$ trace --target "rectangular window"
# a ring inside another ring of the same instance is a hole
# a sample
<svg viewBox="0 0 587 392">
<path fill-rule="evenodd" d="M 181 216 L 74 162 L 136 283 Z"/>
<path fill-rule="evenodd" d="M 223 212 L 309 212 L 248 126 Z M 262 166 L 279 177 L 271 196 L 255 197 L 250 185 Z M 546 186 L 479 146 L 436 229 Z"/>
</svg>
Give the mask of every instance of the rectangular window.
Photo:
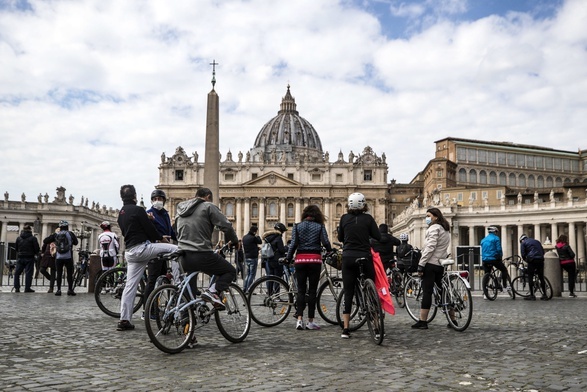
<svg viewBox="0 0 587 392">
<path fill-rule="evenodd" d="M 554 158 L 553 161 L 554 170 L 560 171 L 561 169 L 562 171 L 562 162 L 560 158 Z"/>
<path fill-rule="evenodd" d="M 335 181 L 338 182 L 343 182 L 343 175 L 339 173 L 337 173 L 336 176 Z"/>
<path fill-rule="evenodd" d="M 294 178 L 294 174 L 292 173 L 288 173 L 287 176 L 288 179 L 293 180 Z"/>
<path fill-rule="evenodd" d="M 497 154 L 498 158 L 498 164 L 501 165 L 506 165 L 506 153 L 502 152 L 498 152 Z"/>
<path fill-rule="evenodd" d="M 537 156 L 535 159 L 536 169 L 543 169 L 544 167 L 544 158 L 542 157 Z"/>
<path fill-rule="evenodd" d="M 473 200 L 477 200 L 477 192 L 471 192 L 470 197 Z"/>
<path fill-rule="evenodd" d="M 463 193 L 458 193 L 457 196 L 457 201 L 463 201 Z"/>
<path fill-rule="evenodd" d="M 475 149 L 470 148 L 468 149 L 467 150 L 467 154 L 468 162 L 475 163 L 477 160 L 477 150 Z"/>
<path fill-rule="evenodd" d="M 515 166 L 516 164 L 516 154 L 510 153 L 508 153 L 507 156 L 507 165 L 510 166 Z"/>
<path fill-rule="evenodd" d="M 496 193 L 496 197 L 499 201 L 502 197 L 502 190 L 497 190 Z"/>
<path fill-rule="evenodd" d="M 534 167 L 534 156 L 530 155 L 526 157 L 526 161 L 527 165 L 528 168 L 533 169 Z"/>
<path fill-rule="evenodd" d="M 183 181 L 184 179 L 184 171 L 182 170 L 175 170 L 175 180 L 178 181 Z"/>
<path fill-rule="evenodd" d="M 483 191 L 482 194 L 482 198 L 483 200 L 488 199 L 488 193 L 487 191 Z"/>
<path fill-rule="evenodd" d="M 553 168 L 553 159 L 550 157 L 545 157 L 545 169 L 550 170 L 554 169 Z"/>
<path fill-rule="evenodd" d="M 487 155 L 488 163 L 493 164 L 497 163 L 496 162 L 496 152 L 492 151 L 488 151 Z"/>
<path fill-rule="evenodd" d="M 372 181 L 372 170 L 364 170 L 364 181 Z"/>
<path fill-rule="evenodd" d="M 318 173 L 314 173 L 312 174 L 311 175 L 311 180 L 314 181 L 321 181 L 322 175 Z"/>
<path fill-rule="evenodd" d="M 518 167 L 525 167 L 525 155 L 521 154 L 516 154 L 516 162 Z"/>
<path fill-rule="evenodd" d="M 571 170 L 571 161 L 568 159 L 563 159 L 563 170 L 567 172 Z"/>
<path fill-rule="evenodd" d="M 443 176 L 443 170 L 437 170 L 437 177 L 442 178 Z"/>
<path fill-rule="evenodd" d="M 478 162 L 481 163 L 486 163 L 487 161 L 487 151 L 483 150 L 479 150 L 478 153 Z"/>
<path fill-rule="evenodd" d="M 251 179 L 253 180 L 258 178 L 258 174 L 256 173 L 252 173 L 251 175 Z"/>
<path fill-rule="evenodd" d="M 233 181 L 234 179 L 234 173 L 225 173 L 224 177 L 225 181 Z"/>
<path fill-rule="evenodd" d="M 458 147 L 457 150 L 457 162 L 467 161 L 466 160 L 466 148 L 462 147 Z"/>
</svg>

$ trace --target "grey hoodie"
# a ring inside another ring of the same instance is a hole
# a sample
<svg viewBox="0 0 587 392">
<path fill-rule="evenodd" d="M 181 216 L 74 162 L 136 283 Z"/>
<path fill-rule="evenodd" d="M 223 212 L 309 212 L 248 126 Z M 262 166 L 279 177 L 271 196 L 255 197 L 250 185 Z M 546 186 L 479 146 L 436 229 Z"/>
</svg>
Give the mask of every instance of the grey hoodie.
<svg viewBox="0 0 587 392">
<path fill-rule="evenodd" d="M 212 252 L 214 249 L 211 240 L 214 228 L 216 227 L 225 234 L 225 242 L 229 241 L 236 245 L 238 239 L 232 225 L 217 206 L 200 198 L 195 198 L 180 203 L 177 207 L 177 211 L 176 224 L 178 236 L 178 248 L 186 251 L 205 252 Z"/>
</svg>

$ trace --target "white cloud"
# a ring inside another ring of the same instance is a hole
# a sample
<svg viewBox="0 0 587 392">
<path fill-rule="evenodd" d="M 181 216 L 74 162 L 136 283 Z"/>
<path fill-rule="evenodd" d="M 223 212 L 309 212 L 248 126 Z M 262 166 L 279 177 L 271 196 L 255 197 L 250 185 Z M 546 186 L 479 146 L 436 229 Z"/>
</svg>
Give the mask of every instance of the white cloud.
<svg viewBox="0 0 587 392">
<path fill-rule="evenodd" d="M 218 61 L 216 89 L 220 97 L 221 153 L 248 151 L 261 127 L 276 114 L 289 82 L 301 115 L 314 125 L 332 159 L 339 151 L 359 153 L 368 144 L 380 155 L 385 151 L 390 166 L 389 177 L 407 183 L 433 156 L 433 141 L 448 136 L 475 138 L 542 145 L 572 151 L 585 147 L 584 126 L 587 119 L 586 84 L 587 31 L 582 27 L 587 15 L 584 1 L 568 1 L 553 19 L 538 20 L 519 12 L 462 22 L 450 17 L 467 11 L 466 1 L 390 3 L 395 16 L 409 19 L 423 27 L 407 39 L 389 38 L 382 34 L 382 26 L 390 21 L 343 0 L 280 2 L 267 0 L 223 1 L 128 2 L 88 0 L 84 1 L 31 1 L 33 12 L 0 8 L 0 106 L 2 150 L 0 192 L 9 191 L 13 200 L 24 191 L 30 201 L 45 191 L 53 198 L 55 187 L 62 185 L 80 201 L 81 195 L 112 207 L 119 207 L 118 190 L 123 183 L 134 183 L 146 197 L 157 182 L 161 151 L 170 156 L 180 144 L 190 154 L 196 149 L 203 160 L 206 94 L 211 90 L 211 61 Z"/>
</svg>

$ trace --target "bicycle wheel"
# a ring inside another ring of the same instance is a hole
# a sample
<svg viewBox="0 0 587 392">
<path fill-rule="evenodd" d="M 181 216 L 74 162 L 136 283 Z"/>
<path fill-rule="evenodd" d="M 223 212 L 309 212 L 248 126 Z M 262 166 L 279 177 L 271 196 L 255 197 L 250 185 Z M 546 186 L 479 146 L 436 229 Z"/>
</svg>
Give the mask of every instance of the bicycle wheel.
<svg viewBox="0 0 587 392">
<path fill-rule="evenodd" d="M 361 294 L 362 296 L 359 286 L 357 286 L 354 293 L 353 300 L 349 317 L 349 331 L 356 331 L 365 324 L 367 320 L 366 316 L 367 315 L 360 311 L 359 302 L 364 300 L 360 299 Z M 337 299 L 336 312 L 337 321 L 340 326 L 343 327 L 343 323 L 344 299 L 344 288 L 342 288 Z"/>
<path fill-rule="evenodd" d="M 459 276 L 453 275 L 450 277 L 451 283 L 448 290 L 443 291 L 443 305 L 448 322 L 454 330 L 461 332 L 465 330 L 470 324 L 473 312 L 473 302 L 470 290 L 463 278 Z M 451 316 L 455 317 L 454 321 Z"/>
<path fill-rule="evenodd" d="M 285 320 L 289 314 L 294 304 L 294 295 L 289 289 L 288 284 L 281 278 L 271 275 L 267 275 L 256 280 L 249 289 L 248 301 L 250 308 L 251 318 L 258 324 L 262 326 L 269 327 L 276 326 Z"/>
<path fill-rule="evenodd" d="M 423 294 L 421 283 L 421 280 L 418 278 L 410 277 L 407 282 L 404 290 L 405 306 L 406 309 L 411 318 L 415 321 L 418 321 L 420 318 L 421 302 Z M 431 322 L 435 318 L 437 311 L 437 306 L 432 306 L 428 313 L 428 317 L 426 321 Z"/>
<path fill-rule="evenodd" d="M 393 271 L 391 275 L 393 288 L 390 286 L 390 292 L 393 293 L 394 298 L 395 298 L 399 308 L 405 307 L 404 289 L 403 284 L 403 275 L 398 271 Z"/>
<path fill-rule="evenodd" d="M 104 313 L 112 317 L 120 318 L 120 302 L 126 282 L 126 268 L 122 267 L 112 269 L 102 273 L 96 282 L 94 294 L 97 305 Z M 133 308 L 133 313 L 137 311 L 142 307 L 143 301 L 143 294 L 145 287 L 145 282 L 141 279 L 136 295 Z"/>
<path fill-rule="evenodd" d="M 514 291 L 515 295 L 517 295 L 525 298 L 530 296 L 530 287 L 528 283 L 528 279 L 526 276 L 522 275 L 517 277 L 511 282 L 512 286 L 512 290 Z"/>
<path fill-rule="evenodd" d="M 149 337 L 151 341 L 157 348 L 166 353 L 173 354 L 181 352 L 191 341 L 195 326 L 195 319 L 192 307 L 189 307 L 181 311 L 178 309 L 190 301 L 185 294 L 180 297 L 178 287 L 174 285 L 162 285 L 155 289 L 151 294 L 148 299 L 145 310 L 145 326 Z"/>
<path fill-rule="evenodd" d="M 223 302 L 226 308 L 225 310 L 215 311 L 215 319 L 219 330 L 224 337 L 229 341 L 233 343 L 241 342 L 245 339 L 249 332 L 251 324 L 251 316 L 250 307 L 244 292 L 241 288 L 234 284 L 230 284 L 229 289 L 222 293 Z"/>
<path fill-rule="evenodd" d="M 364 283 L 363 294 L 364 304 L 364 310 L 366 314 L 367 323 L 371 338 L 375 344 L 379 345 L 382 343 L 384 336 L 384 316 L 379 297 L 374 282 L 370 279 L 366 279 Z"/>
<path fill-rule="evenodd" d="M 534 283 L 535 293 L 539 293 L 546 296 L 549 301 L 553 296 L 553 291 L 550 282 L 547 277 L 544 277 L 546 292 L 543 292 L 542 288 L 540 284 L 540 280 L 536 274 L 534 277 Z"/>
<path fill-rule="evenodd" d="M 482 282 L 483 293 L 484 293 L 486 299 L 493 301 L 497 298 L 498 292 L 499 291 L 498 282 L 494 274 L 490 273 L 486 273 L 483 277 Z"/>
<path fill-rule="evenodd" d="M 338 324 L 336 317 L 336 307 L 337 299 L 343 285 L 342 278 L 335 277 L 331 278 L 332 286 L 328 280 L 319 287 L 317 294 L 316 304 L 318 312 L 323 319 L 327 322 L 334 325 Z"/>
</svg>

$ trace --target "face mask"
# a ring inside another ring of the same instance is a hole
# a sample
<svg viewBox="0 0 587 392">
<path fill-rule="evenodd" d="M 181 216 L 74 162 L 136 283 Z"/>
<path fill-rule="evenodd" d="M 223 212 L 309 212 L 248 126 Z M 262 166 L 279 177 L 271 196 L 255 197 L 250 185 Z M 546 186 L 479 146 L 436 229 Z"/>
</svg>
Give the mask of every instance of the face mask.
<svg viewBox="0 0 587 392">
<path fill-rule="evenodd" d="M 426 217 L 425 219 L 425 223 L 429 226 L 432 222 L 432 218 L 430 217 Z"/>
<path fill-rule="evenodd" d="M 162 201 L 156 201 L 154 202 L 153 203 L 153 207 L 157 209 L 157 210 L 161 210 L 163 208 L 164 202 Z"/>
</svg>

